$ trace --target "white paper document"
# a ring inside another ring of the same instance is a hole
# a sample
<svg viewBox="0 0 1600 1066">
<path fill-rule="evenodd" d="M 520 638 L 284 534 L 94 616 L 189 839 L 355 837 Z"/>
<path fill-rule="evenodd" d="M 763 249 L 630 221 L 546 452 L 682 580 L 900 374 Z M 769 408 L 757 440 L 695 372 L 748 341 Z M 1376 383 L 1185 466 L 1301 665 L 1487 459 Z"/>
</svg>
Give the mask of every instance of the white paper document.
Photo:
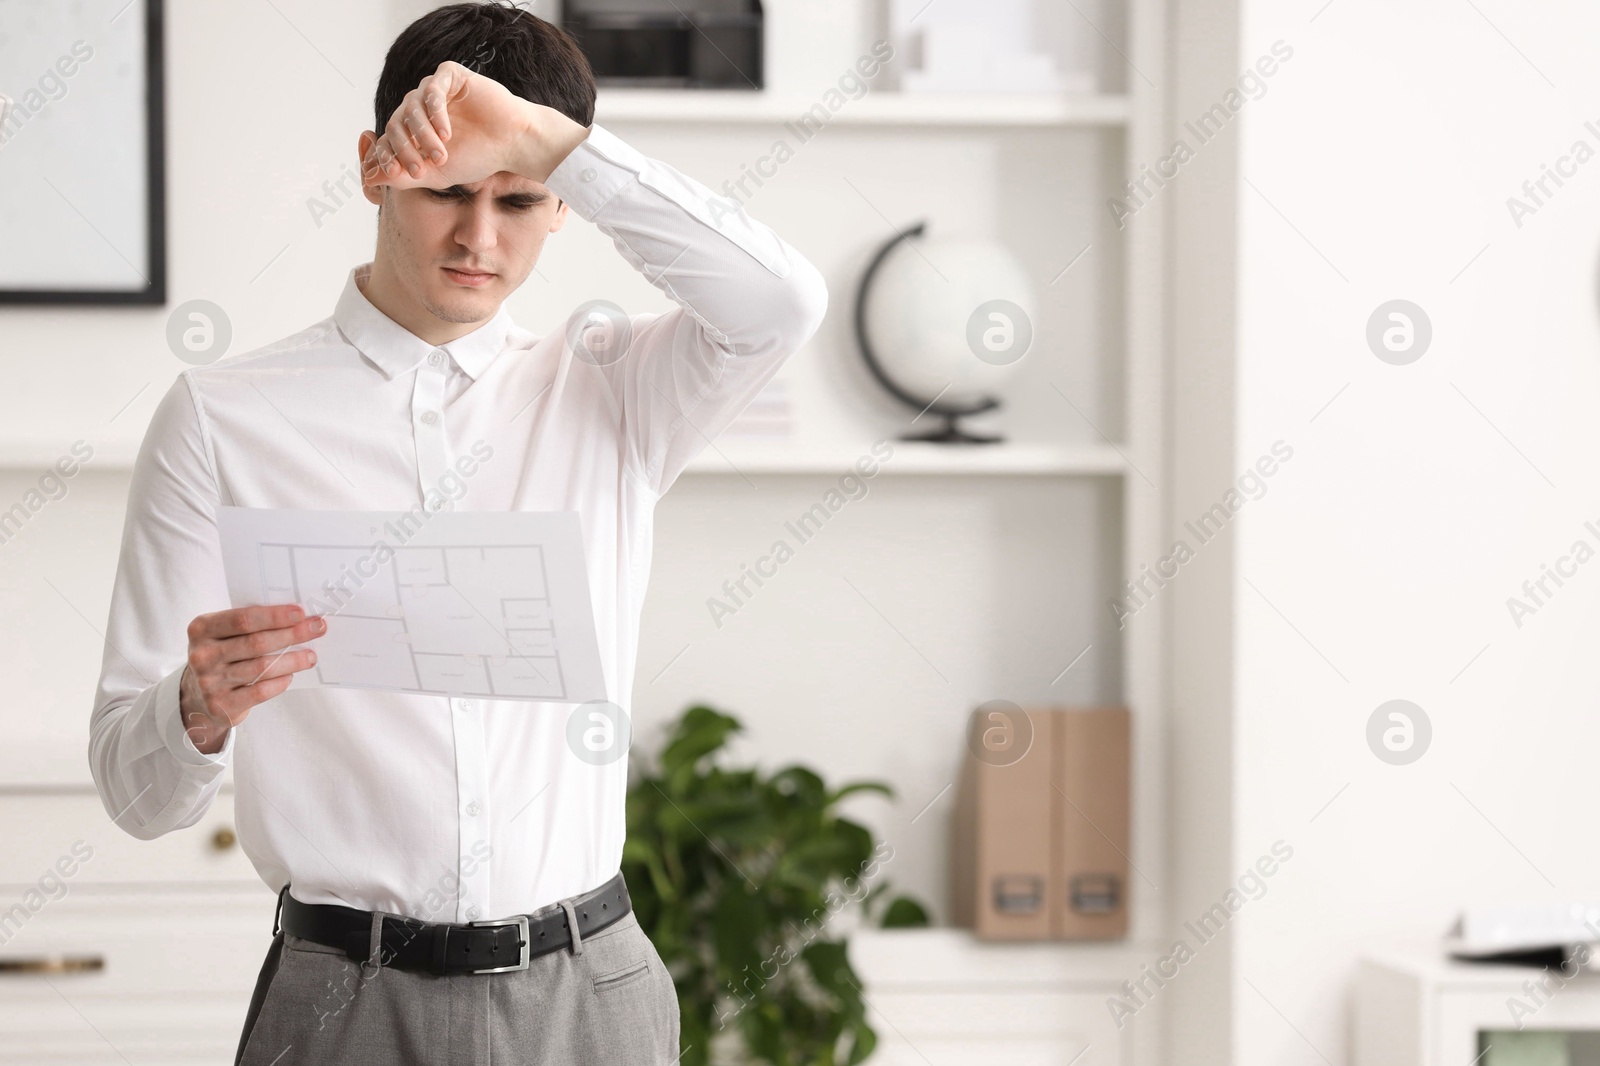
<svg viewBox="0 0 1600 1066">
<path fill-rule="evenodd" d="M 232 607 L 293 603 L 327 618 L 327 632 L 300 646 L 316 650 L 318 663 L 294 674 L 288 690 L 343 687 L 467 697 L 577 703 L 606 698 L 578 512 L 375 512 L 262 509 L 224 506 L 217 511 L 221 546 Z"/>
</svg>

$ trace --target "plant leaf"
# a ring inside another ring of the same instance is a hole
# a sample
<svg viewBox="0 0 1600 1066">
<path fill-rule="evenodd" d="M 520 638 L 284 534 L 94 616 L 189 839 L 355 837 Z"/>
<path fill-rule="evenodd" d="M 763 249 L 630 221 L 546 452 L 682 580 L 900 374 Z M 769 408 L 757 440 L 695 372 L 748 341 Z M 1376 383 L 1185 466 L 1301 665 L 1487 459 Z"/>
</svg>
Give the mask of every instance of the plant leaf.
<svg viewBox="0 0 1600 1066">
<path fill-rule="evenodd" d="M 925 927 L 929 925 L 929 916 L 921 904 L 907 896 L 899 896 L 890 902 L 880 922 L 881 928 L 900 928 Z"/>
<path fill-rule="evenodd" d="M 850 783 L 828 793 L 826 799 L 827 806 L 831 807 L 846 796 L 856 793 L 870 791 L 892 798 L 895 794 L 891 786 L 881 782 L 869 781 L 859 781 Z"/>
</svg>

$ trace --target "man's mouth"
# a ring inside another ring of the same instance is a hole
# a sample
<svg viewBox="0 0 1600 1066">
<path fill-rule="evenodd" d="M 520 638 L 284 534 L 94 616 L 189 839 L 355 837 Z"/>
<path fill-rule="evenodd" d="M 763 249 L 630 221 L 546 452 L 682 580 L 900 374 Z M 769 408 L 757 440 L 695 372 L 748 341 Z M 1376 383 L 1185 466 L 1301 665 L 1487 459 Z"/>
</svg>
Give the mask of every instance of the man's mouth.
<svg viewBox="0 0 1600 1066">
<path fill-rule="evenodd" d="M 496 277 L 495 273 L 468 271 L 447 267 L 442 268 L 449 278 L 459 284 L 469 286 L 480 286 L 486 284 Z"/>
</svg>

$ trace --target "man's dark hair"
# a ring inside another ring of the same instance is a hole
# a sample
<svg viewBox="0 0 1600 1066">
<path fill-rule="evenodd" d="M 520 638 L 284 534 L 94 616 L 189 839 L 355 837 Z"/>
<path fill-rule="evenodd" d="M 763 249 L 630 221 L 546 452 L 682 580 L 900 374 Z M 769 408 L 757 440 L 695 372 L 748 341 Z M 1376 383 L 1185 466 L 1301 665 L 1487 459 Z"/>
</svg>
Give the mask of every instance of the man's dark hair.
<svg viewBox="0 0 1600 1066">
<path fill-rule="evenodd" d="M 417 19 L 398 36 L 389 49 L 376 91 L 374 132 L 381 136 L 391 116 L 409 92 L 444 62 L 452 60 L 503 85 L 516 96 L 558 110 L 585 127 L 592 125 L 597 86 L 589 63 L 574 40 L 559 27 L 514 4 L 487 0 L 445 5 Z"/>
</svg>

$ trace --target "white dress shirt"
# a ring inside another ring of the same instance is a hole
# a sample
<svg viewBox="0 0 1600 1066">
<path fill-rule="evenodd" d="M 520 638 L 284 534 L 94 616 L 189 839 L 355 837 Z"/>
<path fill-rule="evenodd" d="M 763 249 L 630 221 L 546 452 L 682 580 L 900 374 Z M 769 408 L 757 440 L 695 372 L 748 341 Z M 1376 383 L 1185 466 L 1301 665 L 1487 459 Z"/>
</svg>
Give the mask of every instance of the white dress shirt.
<svg viewBox="0 0 1600 1066">
<path fill-rule="evenodd" d="M 573 705 L 338 689 L 291 690 L 256 706 L 214 756 L 198 752 L 180 722 L 178 683 L 188 655 L 186 627 L 196 615 L 230 608 L 219 551 L 216 507 L 376 510 L 576 510 L 580 515 L 608 699 L 631 713 L 639 619 L 651 563 L 653 506 L 693 457 L 736 416 L 820 324 L 829 299 L 821 274 L 787 242 L 703 185 L 595 125 L 544 184 L 611 239 L 625 259 L 679 306 L 668 312 L 630 315 L 631 345 L 619 359 L 603 352 L 601 331 L 586 358 L 567 337 L 586 317 L 574 311 L 559 330 L 538 338 L 514 324 L 504 307 L 475 331 L 436 349 L 379 312 L 356 287 L 372 264 L 352 269 L 331 316 L 276 343 L 182 372 L 159 403 L 135 461 L 89 741 L 89 762 L 105 809 L 134 837 L 151 838 L 198 822 L 234 766 L 238 841 L 266 884 L 300 898 L 456 923 L 523 913 L 597 886 L 619 870 L 625 831 L 626 757 L 599 766 L 574 755 L 565 738 Z"/>
</svg>

